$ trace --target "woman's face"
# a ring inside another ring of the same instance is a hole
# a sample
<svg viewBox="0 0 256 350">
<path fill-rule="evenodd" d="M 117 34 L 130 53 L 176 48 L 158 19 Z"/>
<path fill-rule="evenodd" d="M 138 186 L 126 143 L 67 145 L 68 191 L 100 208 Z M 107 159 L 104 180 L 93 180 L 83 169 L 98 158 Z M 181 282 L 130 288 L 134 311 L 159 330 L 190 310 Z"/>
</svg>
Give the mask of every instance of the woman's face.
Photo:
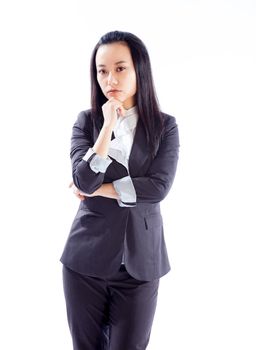
<svg viewBox="0 0 256 350">
<path fill-rule="evenodd" d="M 130 51 L 129 47 L 124 42 L 116 42 L 114 43 L 101 45 L 98 49 L 96 55 L 97 80 L 105 97 L 109 99 L 112 97 L 122 102 L 125 109 L 129 109 L 135 105 L 136 83 L 136 75 Z"/>
</svg>

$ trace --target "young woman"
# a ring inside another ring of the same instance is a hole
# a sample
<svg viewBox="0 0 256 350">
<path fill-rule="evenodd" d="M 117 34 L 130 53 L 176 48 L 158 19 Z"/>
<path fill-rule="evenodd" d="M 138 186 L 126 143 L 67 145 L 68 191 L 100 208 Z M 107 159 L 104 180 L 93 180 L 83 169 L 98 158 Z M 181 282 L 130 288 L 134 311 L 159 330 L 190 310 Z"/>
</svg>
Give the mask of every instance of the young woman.
<svg viewBox="0 0 256 350">
<path fill-rule="evenodd" d="M 91 350 L 102 349 L 121 350 L 146 349 L 149 339 L 157 301 L 159 278 L 167 273 L 170 269 L 164 238 L 160 202 L 166 197 L 174 180 L 178 158 L 179 144 L 178 131 L 175 118 L 160 111 L 155 93 L 149 56 L 146 47 L 139 38 L 128 32 L 114 31 L 106 34 L 100 39 L 93 51 L 91 61 L 91 108 L 79 114 L 73 128 L 71 144 L 71 154 L 74 191 L 81 201 L 61 258 L 63 265 L 63 281 L 69 326 L 75 350 Z"/>
</svg>

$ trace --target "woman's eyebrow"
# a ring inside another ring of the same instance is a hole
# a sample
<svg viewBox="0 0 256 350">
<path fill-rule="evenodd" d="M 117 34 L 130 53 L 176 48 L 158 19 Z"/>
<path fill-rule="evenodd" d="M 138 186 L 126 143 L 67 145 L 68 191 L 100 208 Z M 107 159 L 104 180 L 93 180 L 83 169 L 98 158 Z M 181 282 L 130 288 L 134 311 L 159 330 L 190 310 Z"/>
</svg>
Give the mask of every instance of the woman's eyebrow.
<svg viewBox="0 0 256 350">
<path fill-rule="evenodd" d="M 119 61 L 114 64 L 117 65 L 122 63 L 126 63 L 128 62 L 121 60 L 123 61 Z M 96 66 L 100 67 L 104 67 L 107 65 L 102 64 L 100 64 Z"/>
</svg>

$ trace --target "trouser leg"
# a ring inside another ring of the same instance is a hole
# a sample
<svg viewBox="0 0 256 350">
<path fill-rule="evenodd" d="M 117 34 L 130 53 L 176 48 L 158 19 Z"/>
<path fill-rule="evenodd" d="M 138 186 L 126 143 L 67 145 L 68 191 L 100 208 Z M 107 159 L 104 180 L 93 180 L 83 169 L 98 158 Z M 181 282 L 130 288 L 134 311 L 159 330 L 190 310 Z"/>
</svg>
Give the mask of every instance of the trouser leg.
<svg viewBox="0 0 256 350">
<path fill-rule="evenodd" d="M 73 350 L 145 350 L 149 341 L 151 329 L 156 308 L 159 280 L 155 280 L 150 282 L 139 281 L 130 276 L 123 266 L 120 271 L 110 279 L 106 280 L 85 276 L 75 272 L 63 266 L 63 276 L 64 292 L 66 301 L 68 321 L 73 342 Z"/>
<path fill-rule="evenodd" d="M 111 299 L 109 308 L 110 328 L 110 350 L 143 350 L 147 347 L 149 340 L 157 302 L 158 289 L 159 283 L 159 279 L 148 282 L 139 281 L 130 276 L 125 270 L 121 272 L 118 279 L 114 281 L 109 281 L 109 288 L 111 295 Z"/>
<path fill-rule="evenodd" d="M 108 303 L 106 289 L 106 285 L 102 279 L 84 276 L 71 270 L 63 265 L 63 280 L 64 292 L 66 303 L 68 322 L 73 342 L 73 350 L 108 350 L 108 329 L 106 326 L 106 319 L 108 311 L 107 307 Z"/>
</svg>

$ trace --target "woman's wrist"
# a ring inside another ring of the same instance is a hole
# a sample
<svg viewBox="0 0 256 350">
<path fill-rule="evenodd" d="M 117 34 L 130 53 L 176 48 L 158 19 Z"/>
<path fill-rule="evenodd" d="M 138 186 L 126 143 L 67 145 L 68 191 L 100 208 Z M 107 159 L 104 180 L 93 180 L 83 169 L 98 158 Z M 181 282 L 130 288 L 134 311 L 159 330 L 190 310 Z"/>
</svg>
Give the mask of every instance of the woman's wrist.
<svg viewBox="0 0 256 350">
<path fill-rule="evenodd" d="M 109 123 L 108 122 L 104 122 L 101 130 L 105 132 L 112 133 L 113 129 L 113 125 L 112 125 Z"/>
<path fill-rule="evenodd" d="M 108 154 L 109 146 L 111 140 L 112 132 L 112 128 L 106 125 L 104 127 L 104 124 L 99 134 L 98 138 L 93 147 L 93 150 L 99 155 L 104 158 L 107 158 Z"/>
<path fill-rule="evenodd" d="M 103 184 L 95 191 L 93 195 L 98 196 L 102 196 L 108 198 L 114 199 L 118 199 L 119 197 L 112 183 L 106 183 L 104 184 Z"/>
</svg>

